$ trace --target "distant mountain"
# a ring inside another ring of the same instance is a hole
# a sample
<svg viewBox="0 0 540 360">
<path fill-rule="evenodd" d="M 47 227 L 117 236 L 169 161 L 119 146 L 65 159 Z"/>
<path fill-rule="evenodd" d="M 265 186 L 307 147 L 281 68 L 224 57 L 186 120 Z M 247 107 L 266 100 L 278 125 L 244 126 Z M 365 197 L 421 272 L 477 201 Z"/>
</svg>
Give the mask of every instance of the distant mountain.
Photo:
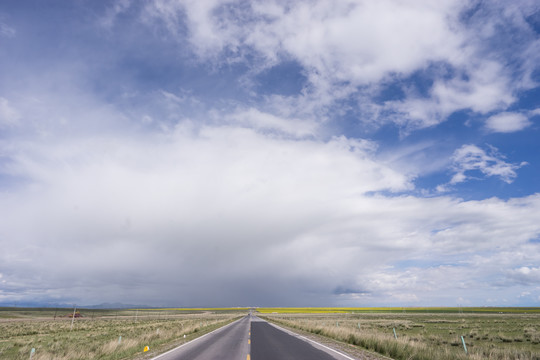
<svg viewBox="0 0 540 360">
<path fill-rule="evenodd" d="M 72 303 L 48 303 L 37 301 L 25 301 L 23 302 L 0 302 L 0 307 L 19 308 L 73 308 L 74 304 Z"/>
<path fill-rule="evenodd" d="M 37 301 L 34 302 L 29 301 L 25 302 L 0 302 L 0 307 L 19 308 L 73 308 L 75 304 L 71 303 L 48 303 Z M 118 303 L 104 303 L 97 305 L 82 305 L 76 304 L 77 308 L 90 309 L 127 309 L 131 308 L 138 309 L 148 309 L 153 307 L 146 305 L 141 305 L 125 304 L 116 302 Z"/>
<path fill-rule="evenodd" d="M 90 309 L 127 309 L 131 308 L 135 309 L 139 309 L 146 308 L 144 309 L 153 308 L 147 305 L 140 305 L 126 304 L 115 302 L 117 303 L 104 303 L 97 305 L 85 306 L 81 306 L 81 308 Z"/>
</svg>

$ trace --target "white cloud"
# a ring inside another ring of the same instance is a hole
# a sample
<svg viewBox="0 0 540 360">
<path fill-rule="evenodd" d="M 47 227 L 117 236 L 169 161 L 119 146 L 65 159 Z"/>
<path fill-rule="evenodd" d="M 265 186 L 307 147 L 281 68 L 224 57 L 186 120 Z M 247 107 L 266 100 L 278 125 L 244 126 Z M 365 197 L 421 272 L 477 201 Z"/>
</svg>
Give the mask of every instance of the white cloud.
<svg viewBox="0 0 540 360">
<path fill-rule="evenodd" d="M 536 108 L 538 109 L 535 109 L 529 112 L 529 114 L 532 118 L 532 116 L 536 116 L 540 115 L 540 108 Z"/>
<path fill-rule="evenodd" d="M 494 109 L 505 107 L 515 101 L 515 97 L 511 94 L 507 93 L 509 86 L 510 77 L 505 73 L 500 64 L 492 61 L 482 61 L 466 70 L 469 78 L 465 80 L 457 78 L 445 82 L 441 81 L 437 81 L 432 90 L 434 98 L 437 99 L 443 114 L 447 115 L 457 110 L 469 108 L 476 112 L 485 113 Z"/>
<path fill-rule="evenodd" d="M 487 45 L 500 35 L 497 29 L 510 26 L 525 34 L 530 30 L 523 19 L 531 11 L 528 6 L 520 10 L 509 4 L 485 4 L 472 12 L 470 3 L 459 0 L 440 1 L 435 3 L 420 0 L 404 3 L 395 0 L 373 1 L 352 0 L 338 3 L 329 0 L 299 1 L 289 4 L 276 1 L 253 1 L 249 3 L 234 1 L 171 1 L 163 0 L 147 5 L 144 15 L 147 21 L 164 21 L 172 33 L 185 35 L 198 56 L 213 63 L 241 61 L 247 57 L 258 59 L 251 63 L 253 75 L 284 60 L 293 59 L 301 65 L 309 81 L 299 96 L 305 100 L 296 102 L 299 112 L 311 109 L 331 107 L 337 100 L 359 96 L 366 123 L 375 120 L 380 123 L 393 121 L 411 130 L 435 125 L 443 121 L 455 111 L 467 109 L 483 114 L 495 111 L 503 111 L 516 100 L 515 92 L 535 86 L 530 78 L 535 66 L 529 53 L 534 53 L 535 43 L 531 41 L 508 46 L 520 46 L 515 61 L 523 64 L 517 77 L 500 53 L 505 51 Z M 389 101 L 380 108 L 362 94 L 365 89 L 375 89 L 380 82 L 406 79 L 417 71 L 423 71 L 434 64 L 443 64 L 449 71 L 431 74 L 433 83 L 427 95 L 420 96 L 414 91 L 406 91 L 406 97 L 398 101 Z M 470 9 L 475 21 L 464 22 L 461 16 Z M 493 16 L 501 13 L 505 16 Z"/>
<path fill-rule="evenodd" d="M 20 116 L 19 112 L 14 108 L 6 98 L 0 97 L 0 126 L 13 126 L 19 123 Z"/>
<path fill-rule="evenodd" d="M 78 58 L 77 65 L 60 62 L 44 74 L 26 73 L 11 91 L 18 97 L 0 100 L 1 125 L 18 123 L 21 132 L 0 138 L 0 270 L 3 285 L 0 300 L 20 297 L 76 299 L 77 304 L 110 301 L 183 305 L 240 305 L 249 297 L 253 304 L 303 304 L 310 295 L 320 304 L 344 302 L 452 304 L 460 296 L 477 305 L 487 298 L 511 298 L 527 290 L 535 297 L 536 270 L 540 257 L 535 240 L 540 234 L 540 197 L 536 195 L 507 200 L 464 201 L 448 196 L 410 196 L 415 176 L 448 168 L 450 159 L 437 154 L 437 138 L 422 144 L 412 141 L 380 154 L 374 141 L 337 136 L 325 121 L 356 116 L 354 100 L 360 102 L 360 123 L 395 121 L 404 127 L 416 128 L 436 125 L 457 109 L 468 109 L 481 114 L 504 110 L 515 100 L 515 89 L 526 88 L 525 75 L 513 82 L 503 56 L 485 51 L 480 44 L 495 30 L 493 18 L 485 20 L 480 41 L 471 41 L 473 31 L 457 19 L 468 2 L 384 1 L 238 2 L 160 0 L 135 7 L 123 0 L 109 8 L 101 25 L 113 29 L 122 13 L 122 25 L 142 7 L 145 24 L 164 27 L 145 40 L 170 45 L 173 36 L 183 48 L 163 63 L 182 74 L 177 80 L 153 78 L 151 83 L 136 78 L 153 77 L 152 63 L 128 46 L 104 55 L 106 71 Z M 285 60 L 300 64 L 309 81 L 297 95 L 206 96 L 222 73 L 248 86 L 258 74 Z M 454 152 L 452 181 L 437 188 L 441 192 L 478 174 L 512 182 L 520 165 L 509 162 L 495 150 L 466 145 Z M 404 100 L 374 104 L 371 91 L 393 82 L 404 83 Z M 408 77 L 440 64 L 427 78 L 429 85 L 422 96 Z M 241 61 L 249 67 L 241 75 L 219 67 Z M 117 79 L 112 75 L 115 61 L 126 71 Z M 122 84 L 102 91 L 100 81 Z"/>
<path fill-rule="evenodd" d="M 249 289 L 267 303 L 303 301 L 307 292 L 325 294 L 319 301 L 336 301 L 332 294 L 336 288 L 365 289 L 365 301 L 390 297 L 394 302 L 430 299 L 428 290 L 472 288 L 502 269 L 476 255 L 486 252 L 500 254 L 499 265 L 508 270 L 536 261 L 535 252 L 527 249 L 527 241 L 539 235 L 540 198 L 535 196 L 507 201 L 495 199 L 467 202 L 445 197 L 423 199 L 412 196 L 384 196 L 371 193 L 385 190 L 400 191 L 410 189 L 408 178 L 376 161 L 372 144 L 340 137 L 325 142 L 312 139 L 293 139 L 237 126 L 198 126 L 185 122 L 176 127 L 174 132 L 142 138 L 107 137 L 61 138 L 18 143 L 16 147 L 3 143 L 3 151 L 11 160 L 10 174 L 27 180 L 24 184 L 0 194 L 1 236 L 0 270 L 9 289 L 18 287 L 35 296 L 73 296 L 86 303 L 132 299 L 145 303 L 209 304 L 219 291 L 221 303 L 239 304 Z M 464 269 L 444 266 L 425 272 L 410 267 L 387 270 L 397 262 L 428 259 L 438 262 L 463 260 Z M 481 269 L 484 277 L 470 280 L 468 272 Z M 340 294 L 339 301 L 347 302 L 356 295 Z M 36 273 L 42 274 L 38 282 L 34 281 Z M 442 285 L 435 280 L 446 278 Z M 457 294 L 448 292 L 453 300 Z"/>
<path fill-rule="evenodd" d="M 453 153 L 453 169 L 455 173 L 449 184 L 455 184 L 466 181 L 472 177 L 466 173 L 473 171 L 478 171 L 487 176 L 499 176 L 503 182 L 509 183 L 513 182 L 517 175 L 514 171 L 527 164 L 523 161 L 520 165 L 504 162 L 504 156 L 498 153 L 497 149 L 490 147 L 488 154 L 482 149 L 474 145 L 464 145 Z"/>
<path fill-rule="evenodd" d="M 501 65 L 492 61 L 484 60 L 480 62 L 471 60 L 472 64 L 463 65 L 461 71 L 466 80 L 458 76 L 447 79 L 435 79 L 434 83 L 429 92 L 429 97 L 422 97 L 412 94 L 403 100 L 387 102 L 385 107 L 398 113 L 394 118 L 394 121 L 412 130 L 419 128 L 431 127 L 445 121 L 448 116 L 457 110 L 470 109 L 478 113 L 484 114 L 492 111 L 505 109 L 517 99 L 508 89 L 512 87 L 510 78 Z"/>
<path fill-rule="evenodd" d="M 40 286 L 57 289 L 68 275 L 60 273 L 69 268 L 72 274 L 92 273 L 92 282 L 99 281 L 101 286 L 110 281 L 102 278 L 107 273 L 126 281 L 130 276 L 159 277 L 164 270 L 189 274 L 196 269 L 202 279 L 216 285 L 208 276 L 223 280 L 224 274 L 240 276 L 247 268 L 241 264 L 251 263 L 242 257 L 247 252 L 251 258 L 255 249 L 279 246 L 317 223 L 324 214 L 329 201 L 380 189 L 402 189 L 408 186 L 406 178 L 370 160 L 362 146 L 343 138 L 337 138 L 327 143 L 312 141 L 297 142 L 259 135 L 251 130 L 229 127 L 200 129 L 198 138 L 192 138 L 190 129 L 182 127 L 162 144 L 122 142 L 118 139 L 99 139 L 62 143 L 57 146 L 30 144 L 21 153 L 13 154 L 17 166 L 12 167 L 12 174 L 27 178 L 32 185 L 16 195 L 8 193 L 1 194 L 5 203 L 16 207 L 9 217 L 12 225 L 2 227 L 3 240 L 17 235 L 22 242 L 2 244 L 10 256 L 1 262 L 12 269 L 31 260 L 31 268 L 40 269 L 56 264 L 47 281 Z M 22 271 L 15 280 L 13 274 L 7 279 L 33 287 Z M 37 221 L 42 237 L 22 224 Z M 177 253 L 179 258 L 174 260 L 161 252 Z M 270 269 L 254 267 L 253 271 L 267 273 Z M 266 266 L 276 266 L 277 257 Z M 35 255 L 48 253 L 37 261 Z M 223 275 L 215 275 L 209 271 L 218 271 Z M 1 212 L 7 216 L 7 206 Z M 145 265 L 158 267 L 154 271 Z M 59 256 L 64 260 L 58 265 Z"/>
<path fill-rule="evenodd" d="M 267 130 L 271 131 L 274 130 L 298 137 L 311 136 L 316 136 L 318 124 L 313 121 L 292 118 L 287 119 L 267 113 L 264 113 L 254 108 L 251 108 L 246 110 L 242 110 L 227 116 L 233 124 L 245 124 L 262 131 Z"/>
<path fill-rule="evenodd" d="M 540 267 L 532 267 L 524 266 L 519 268 L 510 270 L 508 276 L 509 274 L 510 279 L 519 283 L 528 284 L 540 285 Z M 530 296 L 530 293 L 526 294 Z"/>
<path fill-rule="evenodd" d="M 239 29 L 238 20 L 226 13 L 221 16 L 216 13 L 217 8 L 227 9 L 229 3 L 233 3 L 235 0 L 227 0 L 223 1 L 217 0 L 199 1 L 189 0 L 159 0 L 146 4 L 143 14 L 143 20 L 149 24 L 157 20 L 164 23 L 169 32 L 178 37 L 183 37 L 187 27 L 187 35 L 192 47 L 197 54 L 201 57 L 213 58 L 226 48 L 230 49 L 234 52 L 239 44 Z"/>
<path fill-rule="evenodd" d="M 298 2 L 286 8 L 275 3 L 270 6 L 261 3 L 254 6 L 254 13 L 271 19 L 267 22 L 258 22 L 245 41 L 270 59 L 281 51 L 286 51 L 300 61 L 306 68 L 311 69 L 332 81 L 349 81 L 355 84 L 364 84 L 382 79 L 390 72 L 408 73 L 428 62 L 447 58 L 461 43 L 460 33 L 452 30 L 450 22 L 459 10 L 459 2 L 449 1 L 432 4 L 422 1 L 410 2 L 405 5 L 397 1 L 379 1 L 375 3 L 363 1 L 352 1 L 336 3 L 331 1 L 319 1 L 315 2 Z"/>
<path fill-rule="evenodd" d="M 456 22 L 463 5 L 462 1 L 445 1 L 435 4 L 419 0 L 405 4 L 399 1 L 389 0 L 375 2 L 357 1 L 336 2 L 324 0 L 316 1 L 301 1 L 290 4 L 256 1 L 246 4 L 235 1 L 219 2 L 167 1 L 163 0 L 148 5 L 144 14 L 145 19 L 158 19 L 165 22 L 172 33 L 179 34 L 187 27 L 187 37 L 197 55 L 203 59 L 214 61 L 239 61 L 248 54 L 257 58 L 253 72 L 273 66 L 283 59 L 293 59 L 302 65 L 310 82 L 301 96 L 318 105 L 329 106 L 334 100 L 346 97 L 357 91 L 356 86 L 366 86 L 380 81 L 394 74 L 407 75 L 436 61 L 464 62 L 457 57 L 465 39 Z M 305 109 L 305 104 L 299 104 L 301 109 Z M 225 57 L 217 58 L 225 53 Z"/>
<path fill-rule="evenodd" d="M 5 36 L 3 37 L 11 38 L 15 37 L 16 33 L 16 30 L 12 27 L 5 23 L 1 21 L 0 22 L 0 35 Z"/>
<path fill-rule="evenodd" d="M 105 15 L 100 19 L 100 25 L 108 29 L 112 28 L 116 20 L 117 16 L 118 16 L 128 10 L 131 5 L 131 0 L 117 0 L 113 5 L 108 8 Z"/>
<path fill-rule="evenodd" d="M 506 133 L 519 131 L 524 129 L 533 123 L 523 114 L 520 113 L 504 112 L 501 113 L 497 114 L 490 117 L 486 120 L 486 128 L 493 132 L 501 132 Z"/>
</svg>

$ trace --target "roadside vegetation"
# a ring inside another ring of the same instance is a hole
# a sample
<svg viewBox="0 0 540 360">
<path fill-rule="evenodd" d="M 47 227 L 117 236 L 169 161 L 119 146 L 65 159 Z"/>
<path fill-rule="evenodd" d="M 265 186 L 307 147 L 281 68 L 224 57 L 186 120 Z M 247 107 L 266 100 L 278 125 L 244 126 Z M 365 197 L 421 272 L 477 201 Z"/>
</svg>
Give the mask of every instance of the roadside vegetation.
<svg viewBox="0 0 540 360">
<path fill-rule="evenodd" d="M 360 347 L 397 360 L 427 360 L 438 359 L 442 360 L 467 359 L 520 360 L 540 360 L 540 314 L 536 311 L 523 312 L 511 311 L 506 313 L 492 312 L 462 312 L 457 311 L 423 312 L 404 310 L 385 313 L 379 310 L 371 312 L 336 312 L 313 309 L 304 313 L 300 313 L 291 309 L 264 309 L 260 317 L 272 322 L 294 329 L 298 329 L 330 338 Z M 463 336 L 467 349 L 467 355 L 460 336 Z"/>
<path fill-rule="evenodd" d="M 80 317 L 72 318 L 73 309 L 5 309 L 0 309 L 0 359 L 64 360 L 73 359 L 128 359 L 148 357 L 167 350 L 226 324 L 244 315 L 247 311 L 236 309 L 201 309 L 105 310 L 79 310 Z M 151 351 L 142 353 L 147 345 Z"/>
<path fill-rule="evenodd" d="M 297 314 L 321 314 L 344 313 L 348 314 L 355 313 L 406 313 L 431 314 L 435 313 L 452 314 L 458 313 L 469 314 L 513 314 L 540 314 L 540 307 L 405 307 L 316 307 L 305 307 L 307 308 L 293 307 L 282 308 L 276 307 L 269 308 L 257 308 L 257 311 L 262 314 L 273 313 L 286 314 L 284 313 Z"/>
</svg>

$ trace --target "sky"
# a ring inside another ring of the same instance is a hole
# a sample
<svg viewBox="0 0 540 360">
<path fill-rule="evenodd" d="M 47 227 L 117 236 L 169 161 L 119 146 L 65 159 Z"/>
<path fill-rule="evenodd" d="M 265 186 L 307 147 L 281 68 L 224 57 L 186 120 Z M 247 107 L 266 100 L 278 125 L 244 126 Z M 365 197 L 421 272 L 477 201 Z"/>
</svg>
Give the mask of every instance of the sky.
<svg viewBox="0 0 540 360">
<path fill-rule="evenodd" d="M 389 0 L 248 0 L 109 0 L 2 0 L 0 10 L 0 305 L 117 303 L 164 306 L 540 306 L 540 6 L 537 1 Z"/>
</svg>

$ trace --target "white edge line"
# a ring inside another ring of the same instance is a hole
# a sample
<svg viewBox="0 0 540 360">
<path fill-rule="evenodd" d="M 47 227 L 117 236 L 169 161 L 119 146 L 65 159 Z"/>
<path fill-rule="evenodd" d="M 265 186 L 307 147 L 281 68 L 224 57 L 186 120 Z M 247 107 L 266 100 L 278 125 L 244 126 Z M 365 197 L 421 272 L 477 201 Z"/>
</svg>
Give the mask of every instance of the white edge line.
<svg viewBox="0 0 540 360">
<path fill-rule="evenodd" d="M 357 360 L 336 350 L 322 344 L 318 343 L 318 342 L 300 335 L 289 330 L 282 328 L 279 326 L 269 322 L 267 322 L 271 325 L 287 333 L 291 333 L 296 335 L 295 336 L 306 341 L 312 342 L 322 347 L 338 354 L 348 359 L 353 360 Z"/>
<path fill-rule="evenodd" d="M 191 344 L 207 336 L 232 325 L 242 320 L 244 317 L 241 318 L 229 324 L 223 326 L 210 332 L 192 340 L 185 343 L 168 351 L 150 359 L 150 360 L 154 360 L 166 355 L 177 350 L 178 349 L 189 344 Z"/>
<path fill-rule="evenodd" d="M 298 337 L 308 341 L 310 341 L 339 354 L 347 358 L 353 360 L 357 360 L 355 359 L 350 357 L 336 350 L 326 346 L 308 338 L 302 336 L 294 332 L 287 329 L 282 328 L 268 321 L 267 321 L 269 324 L 286 332 L 291 333 Z M 367 350 L 367 349 L 362 348 L 361 350 L 372 354 L 383 359 L 394 360 L 393 358 L 387 357 L 381 354 Z"/>
</svg>

